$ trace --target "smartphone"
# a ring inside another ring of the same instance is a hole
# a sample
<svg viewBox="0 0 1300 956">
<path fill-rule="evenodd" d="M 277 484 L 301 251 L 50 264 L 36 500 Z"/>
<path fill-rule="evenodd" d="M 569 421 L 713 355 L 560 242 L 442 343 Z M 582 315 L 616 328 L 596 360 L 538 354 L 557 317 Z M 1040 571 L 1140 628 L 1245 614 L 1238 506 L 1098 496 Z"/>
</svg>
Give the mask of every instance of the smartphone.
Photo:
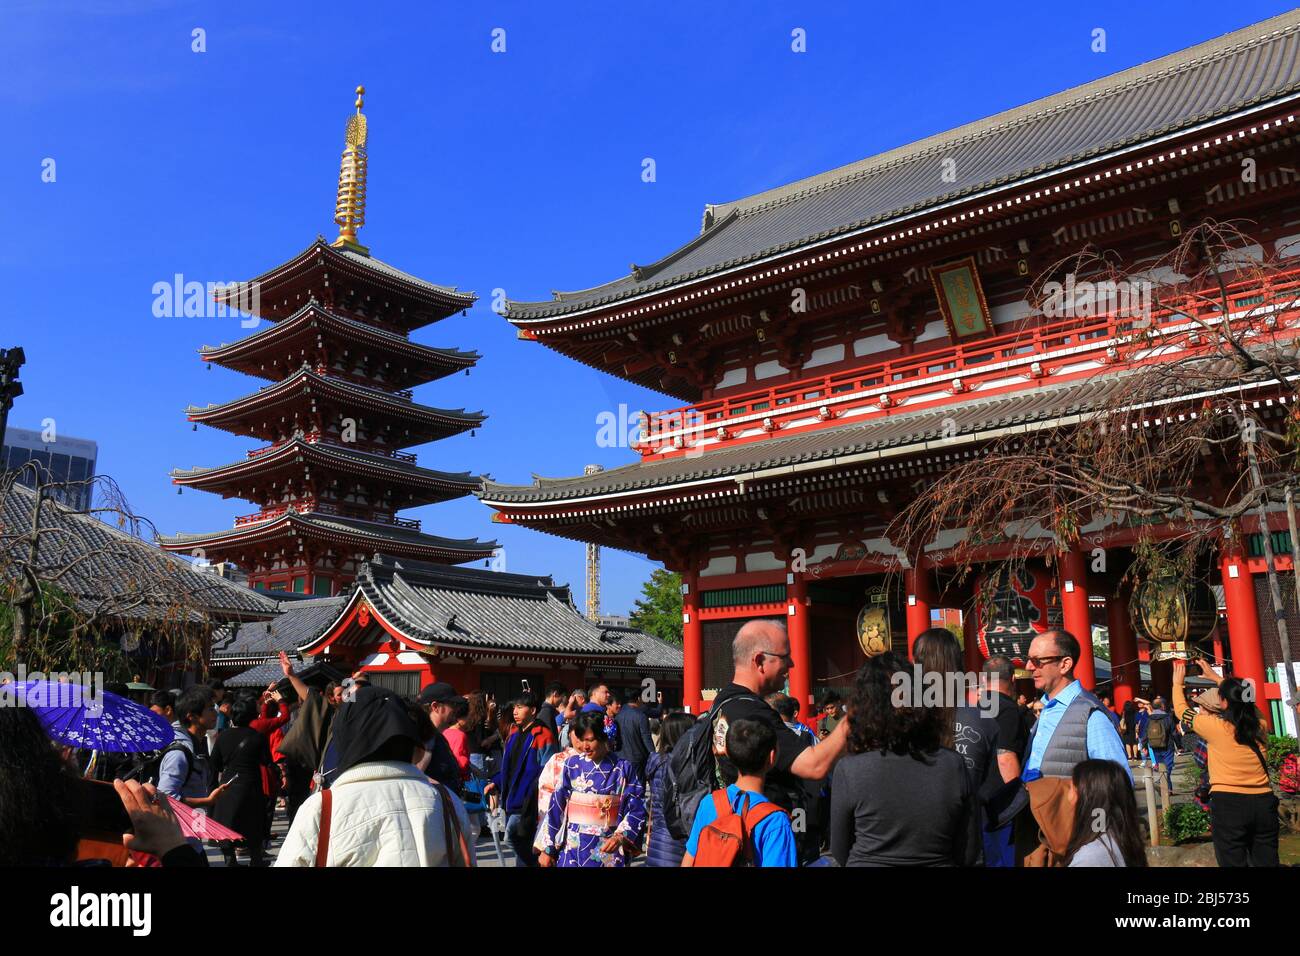
<svg viewBox="0 0 1300 956">
<path fill-rule="evenodd" d="M 530 692 L 531 688 L 527 679 L 522 679 L 521 682 L 523 692 Z"/>
<path fill-rule="evenodd" d="M 126 810 L 112 783 L 80 778 L 78 782 L 80 794 L 81 828 L 84 832 L 118 835 L 133 832 L 133 826 Z"/>
</svg>

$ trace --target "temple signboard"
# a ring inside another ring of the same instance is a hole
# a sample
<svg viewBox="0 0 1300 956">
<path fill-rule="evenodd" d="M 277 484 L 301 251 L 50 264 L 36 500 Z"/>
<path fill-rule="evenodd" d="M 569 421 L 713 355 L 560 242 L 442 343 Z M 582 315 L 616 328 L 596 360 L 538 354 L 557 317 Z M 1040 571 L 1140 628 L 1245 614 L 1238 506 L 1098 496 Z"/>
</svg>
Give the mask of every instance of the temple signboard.
<svg viewBox="0 0 1300 956">
<path fill-rule="evenodd" d="M 929 268 L 940 308 L 953 344 L 987 336 L 992 332 L 992 322 L 973 256 Z"/>
</svg>

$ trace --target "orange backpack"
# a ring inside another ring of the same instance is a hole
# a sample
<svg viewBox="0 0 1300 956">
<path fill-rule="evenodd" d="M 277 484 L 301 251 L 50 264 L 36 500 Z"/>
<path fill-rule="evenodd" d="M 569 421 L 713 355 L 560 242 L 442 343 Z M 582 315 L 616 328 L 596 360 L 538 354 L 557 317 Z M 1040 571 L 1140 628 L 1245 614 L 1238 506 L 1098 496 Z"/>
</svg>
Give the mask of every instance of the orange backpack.
<svg viewBox="0 0 1300 956">
<path fill-rule="evenodd" d="M 736 867 L 753 865 L 754 849 L 752 835 L 756 827 L 772 813 L 784 811 L 774 803 L 764 802 L 750 807 L 748 793 L 743 797 L 741 813 L 734 812 L 729 802 L 726 789 L 719 789 L 712 793 L 716 819 L 701 830 L 693 865 L 697 867 Z"/>
</svg>

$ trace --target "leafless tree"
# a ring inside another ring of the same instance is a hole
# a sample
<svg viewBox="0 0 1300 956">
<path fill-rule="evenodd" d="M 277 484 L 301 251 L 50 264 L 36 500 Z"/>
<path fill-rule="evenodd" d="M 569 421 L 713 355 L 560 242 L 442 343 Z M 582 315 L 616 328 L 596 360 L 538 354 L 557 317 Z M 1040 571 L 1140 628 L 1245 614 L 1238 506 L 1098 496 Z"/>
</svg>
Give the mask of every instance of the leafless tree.
<svg viewBox="0 0 1300 956">
<path fill-rule="evenodd" d="M 923 488 L 890 527 L 890 536 L 918 552 L 948 528 L 968 531 L 946 556 L 968 573 L 991 544 L 1009 552 L 1011 565 L 1037 555 L 1050 556 L 1076 544 L 1088 525 L 1139 529 L 1139 542 L 1126 575 L 1133 581 L 1174 574 L 1188 576 L 1204 548 L 1241 535 L 1241 520 L 1257 516 L 1264 531 L 1266 514 L 1292 499 L 1300 437 L 1295 401 L 1300 370 L 1300 259 L 1256 243 L 1241 224 L 1206 221 L 1184 233 L 1166 257 L 1126 264 L 1116 254 L 1089 249 L 1053 265 L 1031 284 L 1029 324 L 1040 325 L 1045 348 L 1067 347 L 1106 335 L 1111 341 L 1105 367 L 1093 372 L 1092 404 L 1071 426 L 997 441 Z M 1264 533 L 1269 579 L 1288 669 L 1290 653 L 1271 541 Z M 1072 320 L 1062 333 L 1061 313 Z"/>
</svg>

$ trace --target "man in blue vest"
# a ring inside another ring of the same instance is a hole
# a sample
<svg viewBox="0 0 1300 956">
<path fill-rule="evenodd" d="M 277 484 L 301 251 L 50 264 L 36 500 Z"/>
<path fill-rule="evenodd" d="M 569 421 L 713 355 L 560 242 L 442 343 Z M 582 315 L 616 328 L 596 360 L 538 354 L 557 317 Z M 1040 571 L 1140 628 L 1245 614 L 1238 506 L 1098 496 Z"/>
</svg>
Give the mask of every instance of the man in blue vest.
<svg viewBox="0 0 1300 956">
<path fill-rule="evenodd" d="M 1030 735 L 1028 756 L 1021 777 L 1026 783 L 1044 777 L 1070 777 L 1076 764 L 1090 758 L 1111 760 L 1123 767 L 1131 782 L 1132 778 L 1124 746 L 1101 701 L 1083 687 L 1073 674 L 1080 652 L 1079 641 L 1065 630 L 1050 630 L 1039 635 L 1031 642 L 1027 663 L 1036 688 L 1043 694 L 1041 714 Z"/>
</svg>

